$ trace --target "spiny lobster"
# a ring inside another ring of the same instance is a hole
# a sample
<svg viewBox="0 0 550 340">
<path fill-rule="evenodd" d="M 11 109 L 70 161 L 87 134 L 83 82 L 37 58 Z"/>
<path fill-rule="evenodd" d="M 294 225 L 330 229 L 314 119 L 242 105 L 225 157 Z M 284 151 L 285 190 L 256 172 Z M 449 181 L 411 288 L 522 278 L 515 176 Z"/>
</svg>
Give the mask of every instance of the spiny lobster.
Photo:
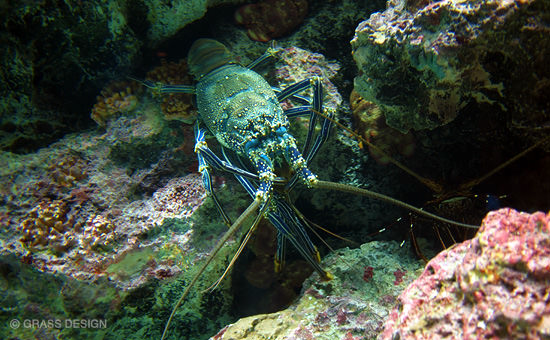
<svg viewBox="0 0 550 340">
<path fill-rule="evenodd" d="M 370 197 L 388 202 L 440 221 L 470 228 L 475 226 L 452 221 L 435 215 L 384 195 L 350 185 L 319 180 L 308 166 L 328 137 L 333 120 L 330 110 L 323 110 L 323 89 L 319 78 L 305 79 L 284 89 L 272 88 L 263 77 L 253 71 L 254 67 L 277 52 L 272 46 L 262 56 L 245 67 L 238 64 L 228 49 L 222 44 L 212 39 L 199 39 L 192 45 L 188 57 L 189 70 L 196 80 L 196 85 L 170 85 L 141 81 L 145 86 L 160 94 L 175 93 L 195 94 L 199 117 L 195 125 L 195 148 L 204 185 L 229 229 L 216 245 L 208 258 L 178 300 L 165 326 L 162 339 L 166 337 L 168 328 L 177 309 L 187 296 L 200 276 L 227 240 L 241 227 L 245 220 L 259 211 L 242 244 L 242 248 L 264 215 L 278 229 L 278 248 L 276 256 L 276 271 L 283 265 L 285 245 L 288 240 L 324 279 L 330 279 L 332 275 L 319 266 L 320 255 L 307 233 L 308 222 L 294 206 L 288 194 L 300 179 L 310 188 L 336 190 Z M 232 173 L 254 200 L 248 207 L 232 224 L 212 188 L 211 168 Z M 303 148 L 300 152 L 295 139 L 289 132 L 289 118 L 309 115 L 309 131 Z M 217 156 L 207 145 L 205 136 L 209 133 L 214 136 L 222 147 L 222 157 Z M 280 102 L 289 99 L 299 105 L 283 111 Z M 312 89 L 312 99 L 299 94 L 308 89 Z M 226 273 L 239 255 L 240 249 L 227 268 Z M 215 285 L 224 277 L 225 272 Z M 278 174 L 290 174 L 285 177 Z"/>
</svg>

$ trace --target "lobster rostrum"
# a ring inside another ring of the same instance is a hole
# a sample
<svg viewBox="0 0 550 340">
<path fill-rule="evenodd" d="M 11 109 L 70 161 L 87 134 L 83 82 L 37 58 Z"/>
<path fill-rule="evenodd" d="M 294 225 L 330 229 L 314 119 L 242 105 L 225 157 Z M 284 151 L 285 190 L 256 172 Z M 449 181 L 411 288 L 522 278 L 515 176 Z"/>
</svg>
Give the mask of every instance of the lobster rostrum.
<svg viewBox="0 0 550 340">
<path fill-rule="evenodd" d="M 262 217 L 266 216 L 278 231 L 278 245 L 275 268 L 279 269 L 283 265 L 286 241 L 290 242 L 324 279 L 330 279 L 331 275 L 320 267 L 320 254 L 306 232 L 308 223 L 294 206 L 288 194 L 300 179 L 309 187 L 342 191 L 382 200 L 391 203 L 444 222 L 471 228 L 478 227 L 452 221 L 432 214 L 382 194 L 344 184 L 319 180 L 307 166 L 328 137 L 332 122 L 332 112 L 322 109 L 323 89 L 319 78 L 306 79 L 283 89 L 271 87 L 266 80 L 252 69 L 264 60 L 276 53 L 276 48 L 269 48 L 262 56 L 245 67 L 238 64 L 230 52 L 223 44 L 211 39 L 199 39 L 192 45 L 188 57 L 189 70 L 196 80 L 196 85 L 167 85 L 143 81 L 144 85 L 158 93 L 195 93 L 199 117 L 195 125 L 195 149 L 204 186 L 224 220 L 231 227 L 220 240 L 196 275 L 188 285 L 173 309 L 165 327 L 162 339 L 166 336 L 169 325 L 177 309 L 222 246 L 241 226 L 247 218 L 259 211 L 240 248 L 228 267 L 227 272 Z M 232 173 L 254 200 L 249 206 L 232 224 L 212 188 L 211 172 L 212 168 Z M 304 145 L 300 153 L 295 138 L 289 134 L 289 118 L 309 115 L 309 131 Z M 222 147 L 222 157 L 217 156 L 207 145 L 205 136 L 209 133 L 214 136 Z M 279 103 L 287 99 L 299 105 L 284 111 Z M 284 167 L 290 168 L 290 176 L 284 177 L 278 175 Z M 314 91 L 310 99 L 299 94 L 310 88 Z M 252 164 L 253 170 L 246 163 Z"/>
</svg>

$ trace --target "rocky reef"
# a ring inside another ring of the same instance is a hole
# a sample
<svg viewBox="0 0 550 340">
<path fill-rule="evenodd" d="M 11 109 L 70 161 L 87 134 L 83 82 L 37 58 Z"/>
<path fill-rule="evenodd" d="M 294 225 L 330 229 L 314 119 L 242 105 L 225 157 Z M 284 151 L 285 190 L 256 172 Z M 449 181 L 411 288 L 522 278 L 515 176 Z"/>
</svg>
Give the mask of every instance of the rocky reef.
<svg viewBox="0 0 550 340">
<path fill-rule="evenodd" d="M 367 243 L 356 249 L 341 249 L 330 255 L 322 262 L 323 267 L 334 275 L 334 279 L 326 281 L 320 280 L 318 273 L 314 274 L 304 282 L 300 298 L 288 308 L 276 313 L 250 316 L 225 327 L 210 339 L 263 339 L 267 338 L 275 340 L 290 339 L 296 340 L 307 339 L 374 339 L 382 329 L 382 326 L 399 293 L 418 273 L 422 267 L 422 263 L 411 258 L 408 249 L 401 247 L 395 242 L 375 242 Z"/>
<path fill-rule="evenodd" d="M 85 303 L 76 298 L 81 290 L 87 294 L 86 281 L 96 290 L 104 290 L 117 298 L 112 310 L 103 315 L 110 325 L 100 333 L 107 337 L 125 336 L 135 331 L 143 336 L 159 337 L 167 315 L 178 295 L 189 281 L 215 241 L 225 228 L 211 200 L 206 198 L 193 149 L 194 144 L 192 126 L 181 122 L 197 114 L 188 95 L 161 96 L 145 91 L 143 86 L 134 80 L 114 81 L 103 89 L 90 114 L 100 128 L 86 133 L 70 134 L 45 148 L 26 154 L 3 153 L 0 187 L 3 204 L 0 210 L 3 223 L 1 255 L 6 258 L 6 268 L 13 273 L 12 256 L 23 259 L 31 281 L 34 276 L 53 281 L 58 274 L 62 279 L 60 285 L 51 284 L 48 288 L 63 290 L 65 285 L 78 286 L 76 291 L 67 288 L 66 292 L 76 305 Z M 172 336 L 195 338 L 200 334 L 204 338 L 232 320 L 230 313 L 232 303 L 231 280 L 225 280 L 214 293 L 197 294 L 176 317 Z M 330 80 L 338 71 L 338 64 L 326 61 L 322 55 L 297 48 L 280 49 L 278 72 L 272 75 L 282 88 L 299 79 L 319 75 L 323 77 L 332 100 L 326 104 L 335 111 L 343 100 Z M 214 175 L 214 188 L 232 220 L 247 205 L 247 194 L 229 177 L 222 173 Z M 146 80 L 168 84 L 191 83 L 184 60 L 179 62 L 164 62 L 147 73 Z M 198 285 L 205 288 L 223 273 L 225 259 L 235 252 L 236 240 L 232 240 L 224 248 L 218 261 L 203 275 Z M 24 299 L 26 291 L 17 291 L 10 295 L 15 301 L 10 316 L 19 319 L 24 318 L 31 302 Z M 308 272 L 299 276 L 288 275 L 285 285 L 277 285 L 274 289 L 284 290 L 286 283 L 292 282 L 291 295 L 283 305 L 288 304 Z M 62 322 L 74 316 L 78 307 L 66 307 L 52 312 L 51 318 Z M 10 329 L 1 335 L 14 338 L 40 334 L 40 330 L 27 328 Z M 47 331 L 54 336 L 87 336 L 94 330 L 77 331 L 57 328 Z M 139 306 L 139 294 L 147 294 L 147 312 Z M 87 304 L 88 311 L 98 307 L 94 300 Z M 35 309 L 47 308 L 36 301 L 32 301 Z M 207 322 L 198 315 L 209 315 Z"/>
<path fill-rule="evenodd" d="M 149 107 L 157 117 L 132 113 L 108 119 L 103 133 L 70 135 L 37 153 L 2 158 L 2 178 L 0 182 L 3 204 L 1 208 L 2 232 L 1 262 L 3 277 L 2 286 L 7 295 L 2 304 L 11 310 L 10 316 L 19 320 L 36 318 L 40 315 L 63 322 L 74 317 L 101 318 L 110 324 L 102 333 L 108 338 L 123 334 L 126 338 L 136 324 L 142 333 L 158 338 L 164 319 L 162 310 L 171 308 L 173 301 L 209 251 L 211 244 L 226 229 L 218 217 L 212 201 L 205 202 L 206 195 L 200 175 L 191 171 L 196 168 L 194 157 L 182 143 L 190 142 L 178 125 L 164 119 L 159 106 L 139 103 L 137 111 Z M 229 281 L 225 281 L 214 294 L 207 294 L 212 303 L 202 309 L 212 322 L 205 323 L 199 328 L 188 326 L 175 334 L 188 336 L 207 331 L 213 333 L 218 327 L 232 320 L 228 315 L 231 304 Z M 56 302 L 67 306 L 45 312 L 49 300 L 28 297 L 26 288 L 11 291 L 19 278 L 26 285 L 33 281 L 50 281 L 43 296 L 56 294 L 57 289 L 69 295 Z M 222 190 L 219 194 L 232 215 L 246 204 L 246 194 Z M 26 338 L 39 335 L 44 329 L 31 327 L 6 329 L 0 334 L 4 338 Z M 95 329 L 77 330 L 60 327 L 46 330 L 53 336 L 89 337 Z M 221 275 L 225 266 L 220 262 L 205 273 L 203 286 L 207 286 Z M 233 240 L 224 249 L 225 256 L 230 256 L 238 244 Z M 215 189 L 225 188 L 224 178 L 215 179 Z M 197 318 L 192 312 L 184 314 L 189 321 Z M 140 301 L 139 294 L 146 294 L 148 302 Z M 140 305 L 144 303 L 150 307 L 146 314 Z M 149 149 L 150 157 L 137 156 Z M 100 304 L 114 304 L 105 311 Z M 86 310 L 80 311 L 78 304 L 86 304 Z M 17 277 L 19 271 L 27 273 L 25 277 Z M 15 258 L 24 263 L 14 266 Z M 7 324 L 6 316 L 1 320 Z"/>
<path fill-rule="evenodd" d="M 550 284 L 550 215 L 540 212 L 528 214 L 505 208 L 488 214 L 476 236 L 439 254 L 428 263 L 420 275 L 421 262 L 407 260 L 407 250 L 394 243 L 374 242 L 364 244 L 357 250 L 342 249 L 327 257 L 323 262 L 325 268 L 335 275 L 335 280 L 321 281 L 315 273 L 304 284 L 301 297 L 289 308 L 278 313 L 250 316 L 225 327 L 211 339 L 234 339 L 238 338 L 257 339 L 396 339 L 489 338 L 544 338 L 550 335 L 548 320 L 550 313 L 548 297 Z M 406 286 L 405 291 L 396 296 Z"/>
<path fill-rule="evenodd" d="M 288 247 L 285 270 L 275 273 L 276 229 L 263 220 L 232 269 L 214 292 L 206 289 L 221 276 L 244 235 L 231 237 L 175 314 L 168 333 L 168 339 L 340 339 L 477 337 L 550 338 L 548 308 L 548 214 L 532 212 L 550 210 L 550 156 L 548 104 L 550 6 L 545 0 L 499 1 L 333 0 L 329 1 L 161 0 L 55 1 L 32 0 L 16 3 L 0 1 L 3 22 L 0 82 L 0 307 L 0 338 L 13 339 L 130 339 L 159 338 L 174 305 L 227 227 L 201 183 L 192 124 L 198 118 L 193 94 L 160 94 L 159 85 L 194 84 L 185 59 L 190 45 L 198 38 L 214 38 L 227 46 L 239 64 L 247 65 L 271 47 L 275 54 L 254 69 L 274 87 L 283 89 L 306 78 L 321 77 L 325 112 L 334 114 L 333 128 L 317 156 L 307 165 L 319 178 L 381 192 L 452 219 L 477 225 L 488 212 L 508 205 L 527 214 L 507 208 L 488 214 L 480 232 L 435 222 L 378 201 L 344 193 L 312 189 L 300 183 L 287 194 L 312 227 L 311 235 L 322 256 L 321 266 L 335 278 L 323 282 L 292 247 Z M 251 198 L 230 173 L 211 169 L 214 190 L 232 222 L 250 204 Z M 310 117 L 293 117 L 289 129 L 300 149 L 305 143 Z M 207 137 L 208 147 L 221 156 L 221 148 L 214 138 Z M 287 100 L 280 104 L 285 110 L 302 102 Z M 277 174 L 287 174 L 285 164 L 276 162 Z M 81 320 L 87 327 L 72 327 L 73 320 Z"/>
<path fill-rule="evenodd" d="M 476 237 L 439 254 L 427 264 L 423 273 L 399 296 L 397 305 L 392 311 L 379 339 L 400 339 L 488 338 L 492 337 L 516 339 L 523 338 L 540 339 L 550 337 L 550 214 L 539 212 L 530 215 L 507 208 L 488 213 Z"/>
<path fill-rule="evenodd" d="M 187 25 L 203 17 L 209 7 L 234 4 L 244 2 L 240 0 L 194 1 L 178 0 L 66 1 L 49 1 L 33 0 L 14 3 L 5 1 L 0 4 L 4 47 L 0 53 L 2 68 L 0 85 L 2 118 L 0 125 L 0 149 L 20 153 L 30 152 L 49 144 L 67 133 L 90 127 L 89 108 L 98 91 L 111 81 L 125 79 L 140 60 L 140 54 L 146 49 L 158 45 Z"/>
<path fill-rule="evenodd" d="M 511 116 L 510 121 L 514 126 L 536 130 L 539 124 L 548 119 L 548 103 L 543 93 L 548 93 L 548 68 L 543 61 L 550 50 L 547 39 L 542 38 L 549 30 L 547 18 L 548 3 L 544 1 L 440 1 L 434 2 L 396 0 L 388 2 L 388 8 L 384 11 L 373 14 L 369 19 L 359 24 L 352 42 L 353 54 L 360 73 L 355 79 L 355 89 L 363 98 L 376 104 L 382 111 L 389 126 L 404 133 L 410 130 L 431 129 L 453 121 L 467 105 L 480 105 L 487 110 L 495 110 Z"/>
<path fill-rule="evenodd" d="M 126 4 L 116 1 L 79 3 L 75 1 L 27 1 L 18 3 L 2 2 L 1 15 L 4 47 L 0 53 L 2 68 L 0 85 L 2 118 L 0 126 L 0 149 L 20 153 L 25 153 L 50 144 L 65 134 L 89 126 L 89 106 L 98 90 L 106 83 L 129 71 L 138 58 L 138 52 L 143 43 L 129 25 Z"/>
<path fill-rule="evenodd" d="M 307 13 L 308 5 L 307 0 L 265 0 L 258 3 L 245 5 L 239 8 L 235 13 L 235 22 L 246 27 L 248 36 L 254 40 L 266 42 L 285 35 L 294 30 L 304 19 Z"/>
</svg>

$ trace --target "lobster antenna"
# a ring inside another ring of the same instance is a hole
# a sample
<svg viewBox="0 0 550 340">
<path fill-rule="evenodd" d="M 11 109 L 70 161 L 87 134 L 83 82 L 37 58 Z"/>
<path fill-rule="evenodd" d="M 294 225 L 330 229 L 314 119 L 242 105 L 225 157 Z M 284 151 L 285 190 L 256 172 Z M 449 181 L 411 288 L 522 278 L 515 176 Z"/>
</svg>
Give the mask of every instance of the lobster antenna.
<svg viewBox="0 0 550 340">
<path fill-rule="evenodd" d="M 255 213 L 261 205 L 261 199 L 255 199 L 249 206 L 237 219 L 229 229 L 217 243 L 205 262 L 200 268 L 182 294 L 173 309 L 166 323 L 161 339 L 164 340 L 167 334 L 167 331 L 174 316 L 178 308 L 190 292 L 199 278 L 229 238 L 234 235 L 247 218 Z"/>
<path fill-rule="evenodd" d="M 265 204 L 263 208 L 257 216 L 251 227 L 249 229 L 244 239 L 241 243 L 237 251 L 230 262 L 227 266 L 223 274 L 208 288 L 204 292 L 212 291 L 212 290 L 216 289 L 232 267 L 242 252 L 242 251 L 248 242 L 251 236 L 256 229 L 260 221 L 262 220 L 265 210 L 267 210 L 268 204 Z"/>
<path fill-rule="evenodd" d="M 344 130 L 350 134 L 362 143 L 368 146 L 389 160 L 393 164 L 415 178 L 420 182 L 435 192 L 441 192 L 443 189 L 441 185 L 427 178 L 421 176 L 403 164 L 396 160 L 385 152 L 382 149 L 368 141 L 356 132 L 329 116 L 322 112 L 311 110 L 316 114 L 324 118 L 329 120 L 340 128 Z"/>
<path fill-rule="evenodd" d="M 296 214 L 304 223 L 319 239 L 322 242 L 326 245 L 329 250 L 334 251 L 330 245 L 326 243 L 322 237 L 316 232 L 315 228 L 316 228 L 338 239 L 342 240 L 351 244 L 355 246 L 359 246 L 361 244 L 345 237 L 339 235 L 325 228 L 306 218 L 294 205 L 295 204 L 290 204 L 291 207 Z M 290 203 L 290 202 L 287 196 L 287 202 Z"/>
<path fill-rule="evenodd" d="M 389 160 L 393 164 L 415 178 L 434 192 L 438 193 L 443 191 L 443 187 L 436 182 L 419 175 L 389 155 L 380 148 L 368 141 L 356 132 L 329 116 L 322 112 L 311 110 L 316 114 L 330 121 L 354 137 L 362 143 L 368 146 Z M 482 177 L 472 180 L 460 186 L 461 189 L 472 187 L 479 184 L 496 173 L 522 157 L 537 147 L 541 145 L 550 139 L 550 136 L 546 136 L 510 159 L 499 165 Z"/>
<path fill-rule="evenodd" d="M 447 223 L 461 227 L 474 229 L 478 229 L 480 226 L 458 222 L 445 218 L 439 216 L 416 207 L 404 202 L 379 193 L 369 190 L 355 187 L 347 184 L 319 180 L 312 185 L 314 188 L 340 191 L 354 194 L 368 197 L 389 203 L 406 209 L 441 222 Z"/>
<path fill-rule="evenodd" d="M 541 139 L 537 142 L 529 147 L 495 168 L 485 175 L 477 179 L 471 180 L 473 181 L 468 182 L 461 186 L 461 190 L 463 188 L 473 187 L 475 185 L 477 185 L 493 175 L 502 169 L 506 167 L 517 160 L 537 147 L 541 145 L 549 139 L 550 139 L 550 136 L 545 136 L 547 137 Z"/>
</svg>

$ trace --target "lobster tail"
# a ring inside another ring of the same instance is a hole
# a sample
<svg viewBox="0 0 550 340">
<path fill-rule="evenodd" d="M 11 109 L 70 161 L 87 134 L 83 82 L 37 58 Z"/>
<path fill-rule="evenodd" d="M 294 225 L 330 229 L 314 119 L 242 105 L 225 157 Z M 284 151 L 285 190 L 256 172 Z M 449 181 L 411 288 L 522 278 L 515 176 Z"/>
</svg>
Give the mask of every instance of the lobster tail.
<svg viewBox="0 0 550 340">
<path fill-rule="evenodd" d="M 232 54 L 223 44 L 211 39 L 198 39 L 192 45 L 188 55 L 188 63 L 190 72 L 197 80 L 214 69 L 227 64 L 236 62 Z"/>
</svg>

